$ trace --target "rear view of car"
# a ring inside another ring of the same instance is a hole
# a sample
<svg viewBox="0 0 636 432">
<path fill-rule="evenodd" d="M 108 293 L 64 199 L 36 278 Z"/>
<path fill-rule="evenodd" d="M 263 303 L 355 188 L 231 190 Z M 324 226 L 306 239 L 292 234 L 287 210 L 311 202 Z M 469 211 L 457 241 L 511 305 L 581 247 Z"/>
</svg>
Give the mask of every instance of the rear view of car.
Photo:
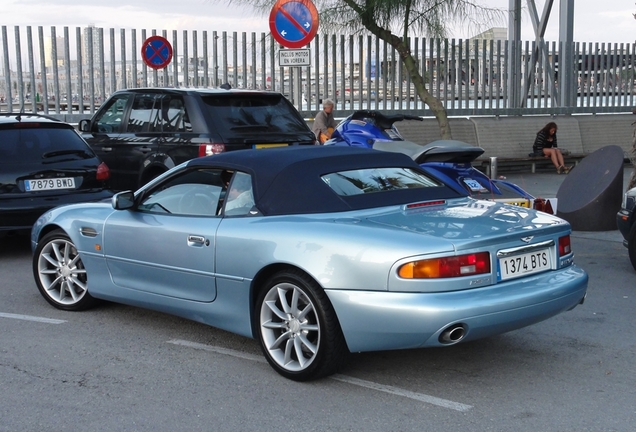
<svg viewBox="0 0 636 432">
<path fill-rule="evenodd" d="M 36 219 L 47 210 L 59 205 L 90 201 L 98 201 L 109 197 L 113 194 L 107 188 L 109 173 L 108 167 L 100 161 L 86 143 L 71 125 L 48 117 L 31 114 L 1 114 L 0 119 L 0 234 L 15 231 L 29 231 Z"/>
</svg>

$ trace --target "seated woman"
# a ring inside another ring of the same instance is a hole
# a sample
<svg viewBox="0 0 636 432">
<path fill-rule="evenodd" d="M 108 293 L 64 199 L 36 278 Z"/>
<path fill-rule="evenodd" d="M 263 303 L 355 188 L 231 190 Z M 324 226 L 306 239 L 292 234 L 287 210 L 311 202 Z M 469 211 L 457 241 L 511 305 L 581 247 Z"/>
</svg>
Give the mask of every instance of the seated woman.
<svg viewBox="0 0 636 432">
<path fill-rule="evenodd" d="M 571 167 L 565 167 L 562 152 L 557 147 L 557 126 L 555 122 L 550 122 L 537 133 L 533 147 L 533 151 L 535 155 L 541 155 L 545 157 L 549 157 L 556 168 L 558 174 L 565 172 L 566 174 L 570 171 Z"/>
</svg>

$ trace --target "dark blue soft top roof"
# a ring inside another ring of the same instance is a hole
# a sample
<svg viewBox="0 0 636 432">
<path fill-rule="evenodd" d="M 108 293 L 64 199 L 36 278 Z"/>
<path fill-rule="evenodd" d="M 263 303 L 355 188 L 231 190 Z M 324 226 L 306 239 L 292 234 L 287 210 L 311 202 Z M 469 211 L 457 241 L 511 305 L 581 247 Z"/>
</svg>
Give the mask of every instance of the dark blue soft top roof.
<svg viewBox="0 0 636 432">
<path fill-rule="evenodd" d="M 335 212 L 386 206 L 431 199 L 451 198 L 461 196 L 448 187 L 398 190 L 343 197 L 339 196 L 321 179 L 321 175 L 342 171 L 367 168 L 396 167 L 407 167 L 422 172 L 419 166 L 406 155 L 360 148 L 335 146 L 291 146 L 259 150 L 239 150 L 191 160 L 187 165 L 191 167 L 200 166 L 232 169 L 249 173 L 253 178 L 254 197 L 257 206 L 264 215 L 274 215 Z"/>
</svg>

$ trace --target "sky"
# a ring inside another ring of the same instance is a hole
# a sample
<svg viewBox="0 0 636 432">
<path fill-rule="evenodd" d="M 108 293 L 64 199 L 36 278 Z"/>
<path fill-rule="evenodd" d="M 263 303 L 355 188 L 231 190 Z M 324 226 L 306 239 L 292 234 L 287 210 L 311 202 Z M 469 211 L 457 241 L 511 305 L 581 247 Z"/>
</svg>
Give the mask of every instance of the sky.
<svg viewBox="0 0 636 432">
<path fill-rule="evenodd" d="M 104 28 L 149 30 L 183 30 L 243 32 L 269 32 L 268 15 L 259 15 L 250 8 L 230 6 L 223 0 L 108 0 L 102 3 L 91 0 L 1 0 L 3 6 L 1 26 L 7 26 L 7 31 L 13 31 L 14 26 L 32 26 L 34 32 L 39 25 L 46 29 L 52 26 L 61 27 L 67 26 L 71 29 L 93 25 Z M 578 42 L 628 43 L 636 41 L 636 20 L 633 15 L 636 11 L 636 0 L 576 0 L 574 7 L 574 40 Z M 545 40 L 558 41 L 559 0 L 555 0 L 547 29 Z M 528 12 L 524 12 L 522 18 L 522 40 L 535 40 Z M 459 26 L 450 37 L 467 38 L 481 32 L 475 29 L 467 29 Z M 509 0 L 479 0 L 482 4 L 506 10 L 509 5 Z M 535 0 L 539 15 L 543 12 L 545 0 Z M 507 22 L 501 22 L 497 27 L 506 27 Z M 522 6 L 526 6 L 526 1 L 522 0 Z"/>
</svg>

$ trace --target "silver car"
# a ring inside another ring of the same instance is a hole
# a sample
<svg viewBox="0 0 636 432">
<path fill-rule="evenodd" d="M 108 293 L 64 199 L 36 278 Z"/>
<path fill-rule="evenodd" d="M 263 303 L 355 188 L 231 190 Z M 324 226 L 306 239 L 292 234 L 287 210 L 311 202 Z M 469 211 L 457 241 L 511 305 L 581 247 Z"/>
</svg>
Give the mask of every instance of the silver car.
<svg viewBox="0 0 636 432">
<path fill-rule="evenodd" d="M 32 230 L 34 280 L 45 299 L 55 307 L 69 311 L 90 308 L 102 299 L 171 313 L 259 340 L 266 359 L 279 374 L 298 381 L 320 378 L 338 370 L 350 352 L 448 346 L 521 328 L 574 308 L 585 299 L 588 275 L 575 264 L 570 242 L 570 225 L 560 218 L 526 208 L 469 198 L 424 171 L 406 155 L 357 148 L 312 146 L 239 151 L 191 160 L 170 170 L 137 191 L 115 194 L 111 203 L 79 204 L 52 209 L 39 219 Z"/>
</svg>

